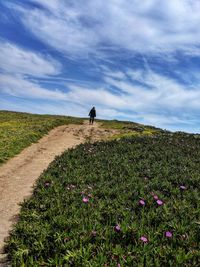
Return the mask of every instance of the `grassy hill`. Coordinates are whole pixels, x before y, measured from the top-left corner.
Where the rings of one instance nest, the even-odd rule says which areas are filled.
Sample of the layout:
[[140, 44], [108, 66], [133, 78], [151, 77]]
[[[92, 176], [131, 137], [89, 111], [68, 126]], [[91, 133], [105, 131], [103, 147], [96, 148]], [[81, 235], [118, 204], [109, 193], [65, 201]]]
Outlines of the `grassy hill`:
[[[198, 135], [192, 135], [181, 133], [166, 133], [161, 131], [162, 134], [151, 134], [135, 135], [107, 142], [81, 145], [76, 148], [66, 152], [61, 156], [57, 157], [47, 170], [39, 179], [32, 198], [23, 203], [19, 220], [8, 242], [7, 250], [13, 266], [85, 266], [105, 266], [149, 266], [200, 266], [200, 187], [200, 140]], [[131, 135], [131, 129], [123, 129], [126, 131], [130, 130], [129, 135]]]
[[53, 128], [60, 125], [72, 123], [82, 123], [82, 119], [64, 116], [42, 115], [38, 115], [25, 113], [5, 111], [0, 111], [0, 164], [17, 154], [23, 149], [33, 143], [37, 141], [45, 134], [49, 132]]
[[[42, 136], [46, 134], [52, 129], [57, 126], [65, 124], [81, 124], [84, 120], [80, 118], [71, 117], [67, 116], [43, 115], [39, 115], [26, 113], [6, 111], [0, 111], [0, 164], [3, 163], [20, 152], [25, 148], [33, 143], [38, 141]], [[162, 131], [156, 128], [138, 124], [131, 122], [107, 121], [98, 120], [102, 123], [102, 127], [109, 129], [118, 129], [120, 132], [117, 137], [141, 134], [151, 134]]]

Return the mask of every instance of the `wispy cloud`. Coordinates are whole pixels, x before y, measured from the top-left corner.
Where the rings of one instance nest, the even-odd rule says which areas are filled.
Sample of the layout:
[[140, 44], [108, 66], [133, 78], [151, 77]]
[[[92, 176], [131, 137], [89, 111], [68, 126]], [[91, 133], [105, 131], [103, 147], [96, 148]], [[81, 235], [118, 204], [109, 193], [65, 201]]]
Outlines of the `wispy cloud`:
[[105, 107], [106, 108], [113, 108], [118, 109], [122, 108], [126, 106], [126, 101], [119, 96], [115, 95], [104, 88], [87, 88], [79, 86], [69, 85], [70, 91], [68, 94], [69, 98], [74, 102], [76, 102], [82, 104], [82, 105], [95, 103], [95, 104], [99, 106], [100, 105]]
[[137, 0], [130, 1], [114, 0], [110, 0], [105, 3], [98, 0], [90, 0], [83, 2], [79, 0], [72, 3], [72, 1], [47, 1], [31, 0], [28, 2], [35, 2], [40, 4], [44, 9], [38, 9], [36, 8], [31, 10], [22, 6], [11, 6], [20, 12], [21, 19], [26, 27], [42, 41], [63, 52], [79, 54], [96, 53], [103, 48], [116, 47], [146, 54], [150, 52], [159, 54], [176, 52], [178, 50], [188, 54], [199, 54], [199, 50], [200, 40], [199, 41], [200, 29], [198, 26], [200, 23], [200, 5], [199, 1], [182, 0], [170, 0], [166, 1], [160, 0], [141, 1]]
[[61, 72], [61, 64], [57, 61], [51, 57], [47, 55], [43, 55], [37, 52], [34, 52], [24, 48], [20, 47], [15, 44], [1, 40], [0, 41], [0, 69], [7, 73], [22, 74], [30, 75], [38, 77], [44, 77], [50, 75], [55, 75]]
[[40, 99], [47, 100], [55, 100], [53, 101], [62, 100], [67, 100], [67, 98], [66, 94], [59, 90], [50, 90], [43, 87], [38, 83], [30, 80], [25, 77], [21, 75], [0, 74], [0, 92], [8, 95], [13, 96], [24, 98]]
[[[118, 80], [113, 78], [109, 78], [105, 77], [106, 82], [111, 85], [115, 87], [120, 91], [128, 94], [127, 104], [130, 105], [132, 101], [137, 111], [147, 110], [151, 110], [151, 112], [171, 111], [172, 112], [178, 111], [186, 109], [195, 110], [200, 110], [199, 102], [200, 100], [200, 91], [196, 88], [189, 87], [185, 85], [170, 77], [150, 71], [145, 71], [144, 69], [135, 71], [133, 70], [128, 70], [127, 74], [132, 80]], [[134, 83], [136, 81], [142, 84], [140, 85], [135, 85]], [[200, 79], [199, 84], [200, 86]]]

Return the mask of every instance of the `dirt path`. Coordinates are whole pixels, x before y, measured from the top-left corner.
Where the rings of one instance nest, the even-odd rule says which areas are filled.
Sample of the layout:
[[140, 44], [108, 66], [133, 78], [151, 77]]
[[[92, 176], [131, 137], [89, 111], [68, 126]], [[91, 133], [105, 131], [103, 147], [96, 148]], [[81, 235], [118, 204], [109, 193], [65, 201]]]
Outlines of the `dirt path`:
[[[105, 130], [99, 127], [98, 122], [91, 126], [86, 122], [82, 125], [68, 125], [60, 126], [50, 131], [48, 135], [45, 136], [36, 143], [25, 149], [18, 155], [8, 161], [7, 163], [0, 167], [0, 258], [2, 263], [4, 256], [3, 251], [4, 239], [8, 236], [12, 225], [16, 220], [20, 210], [19, 203], [31, 195], [33, 185], [40, 175], [54, 159], [56, 155], [60, 155], [63, 151], [86, 141], [94, 141], [108, 137], [116, 132], [112, 130]], [[0, 263], [0, 267], [4, 264]]]

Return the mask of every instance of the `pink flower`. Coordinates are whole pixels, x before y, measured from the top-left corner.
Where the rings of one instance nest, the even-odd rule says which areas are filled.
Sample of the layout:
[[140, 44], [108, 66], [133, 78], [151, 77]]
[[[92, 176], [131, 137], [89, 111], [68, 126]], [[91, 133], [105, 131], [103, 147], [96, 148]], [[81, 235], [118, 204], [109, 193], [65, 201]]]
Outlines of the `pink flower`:
[[158, 196], [156, 195], [153, 196], [154, 200], [158, 200]]
[[143, 206], [145, 205], [145, 201], [144, 200], [140, 200], [139, 203], [142, 207]]
[[147, 237], [143, 236], [141, 236], [140, 239], [143, 243], [148, 243], [149, 242]]
[[91, 198], [92, 196], [92, 194], [88, 194], [88, 197]]
[[121, 229], [120, 225], [116, 225], [114, 228], [115, 233], [116, 232], [120, 232], [121, 230]]
[[158, 199], [157, 201], [156, 201], [159, 206], [163, 205], [165, 203], [163, 201]]
[[121, 267], [121, 266], [118, 262], [117, 267]]
[[85, 197], [84, 196], [83, 201], [84, 203], [88, 203], [89, 202], [89, 198]]
[[180, 189], [182, 190], [186, 190], [186, 187], [184, 185], [180, 185]]
[[168, 231], [166, 231], [165, 234], [166, 237], [171, 238], [172, 238], [173, 235], [172, 232]]

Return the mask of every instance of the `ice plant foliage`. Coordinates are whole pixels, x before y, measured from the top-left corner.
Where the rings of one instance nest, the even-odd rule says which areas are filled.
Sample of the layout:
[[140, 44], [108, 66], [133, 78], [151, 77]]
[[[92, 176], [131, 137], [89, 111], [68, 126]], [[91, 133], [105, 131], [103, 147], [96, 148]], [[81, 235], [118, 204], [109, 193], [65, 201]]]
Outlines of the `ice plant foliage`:
[[[199, 188], [200, 180], [199, 169], [200, 147], [200, 137], [175, 133], [167, 134], [165, 131], [163, 135], [127, 137], [117, 141], [100, 142], [81, 145], [57, 158], [42, 175], [39, 180], [32, 198], [23, 203], [23, 213], [11, 236], [8, 249], [13, 266], [40, 266], [44, 265], [61, 266], [118, 266], [143, 266], [146, 258], [146, 266], [166, 266], [170, 261], [173, 266], [199, 266], [199, 253], [200, 241], [198, 236], [200, 211], [199, 207], [200, 199]], [[180, 186], [190, 188], [185, 195]], [[48, 189], [45, 188], [45, 182], [50, 182], [52, 186]], [[87, 152], [90, 147], [94, 148], [92, 154]], [[148, 181], [140, 178], [146, 176], [151, 177]], [[29, 253], [22, 253], [25, 247]], [[73, 190], [70, 185], [76, 185]], [[71, 188], [66, 191], [66, 186]], [[187, 173], [191, 174], [189, 179]]]
[[86, 187], [91, 190], [92, 190], [92, 187], [90, 186]]

